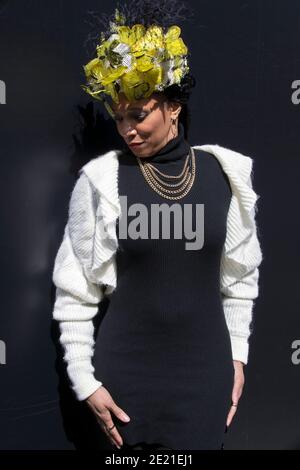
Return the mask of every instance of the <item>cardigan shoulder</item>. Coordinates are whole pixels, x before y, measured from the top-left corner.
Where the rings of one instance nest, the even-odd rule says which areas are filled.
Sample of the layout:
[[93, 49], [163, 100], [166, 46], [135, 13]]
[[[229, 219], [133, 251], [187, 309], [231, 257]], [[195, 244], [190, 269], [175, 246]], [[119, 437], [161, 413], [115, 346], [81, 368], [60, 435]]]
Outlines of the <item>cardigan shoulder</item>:
[[217, 158], [221, 164], [226, 173], [236, 173], [243, 181], [247, 181], [251, 175], [253, 170], [254, 160], [249, 156], [245, 155], [240, 152], [215, 144], [206, 144], [204, 145], [197, 145], [193, 147], [207, 152]]

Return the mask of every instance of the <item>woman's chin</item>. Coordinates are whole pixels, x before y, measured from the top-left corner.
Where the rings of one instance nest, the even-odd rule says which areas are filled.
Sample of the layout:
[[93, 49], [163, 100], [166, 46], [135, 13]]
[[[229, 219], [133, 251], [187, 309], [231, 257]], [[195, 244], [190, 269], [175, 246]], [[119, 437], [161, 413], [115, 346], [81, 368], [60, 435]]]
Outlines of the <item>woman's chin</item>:
[[138, 156], [147, 156], [146, 144], [144, 143], [135, 147], [130, 147], [128, 148], [132, 151], [131, 152]]

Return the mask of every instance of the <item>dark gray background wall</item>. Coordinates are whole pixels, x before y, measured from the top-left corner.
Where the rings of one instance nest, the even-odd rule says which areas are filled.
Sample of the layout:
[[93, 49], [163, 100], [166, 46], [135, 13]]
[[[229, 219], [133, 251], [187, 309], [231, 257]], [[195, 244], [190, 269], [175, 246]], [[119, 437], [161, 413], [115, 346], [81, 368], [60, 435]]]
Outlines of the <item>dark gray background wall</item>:
[[[57, 343], [57, 327], [51, 320], [54, 292], [51, 277], [54, 258], [61, 240], [66, 221], [69, 196], [80, 167], [96, 154], [121, 143], [105, 110], [98, 105], [91, 107], [91, 99], [79, 88], [84, 81], [82, 65], [91, 59], [85, 40], [90, 30], [88, 10], [111, 13], [116, 5], [116, 1], [12, 0], [0, 2], [0, 55], [1, 229], [0, 237], [1, 275], [1, 305], [0, 338], [3, 364], [0, 364], [0, 449], [69, 449], [89, 447], [89, 418], [84, 404], [76, 403], [66, 384]], [[260, 295], [255, 308], [255, 332], [252, 338], [244, 394], [237, 414], [226, 438], [226, 449], [300, 449], [300, 373], [299, 354], [292, 347], [293, 341], [300, 340], [299, 237], [298, 199], [299, 195], [300, 60], [300, 4], [298, 0], [235, 0], [189, 0], [196, 14], [194, 22], [182, 25], [183, 35], [191, 51], [190, 65], [198, 83], [191, 102], [192, 122], [189, 141], [193, 144], [217, 143], [254, 157], [254, 186], [260, 197], [258, 219], [265, 260], [261, 269]]]

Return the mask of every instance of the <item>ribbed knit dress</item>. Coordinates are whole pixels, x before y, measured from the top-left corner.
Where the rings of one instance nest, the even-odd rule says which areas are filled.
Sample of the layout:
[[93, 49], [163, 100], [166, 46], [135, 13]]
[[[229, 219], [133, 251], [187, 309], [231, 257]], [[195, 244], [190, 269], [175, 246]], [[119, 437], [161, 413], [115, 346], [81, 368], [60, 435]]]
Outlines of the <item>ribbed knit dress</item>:
[[[126, 424], [111, 415], [125, 443], [132, 445], [142, 442], [153, 444], [157, 443], [176, 450], [220, 449], [223, 441], [227, 415], [230, 408], [234, 374], [230, 338], [223, 311], [219, 280], [221, 255], [226, 235], [226, 221], [232, 194], [229, 181], [217, 159], [203, 150], [195, 150], [196, 164], [196, 174], [193, 186], [187, 195], [176, 201], [167, 199], [156, 193], [147, 183], [132, 152], [125, 149], [119, 156], [119, 196], [127, 196], [127, 214], [122, 214], [128, 227], [140, 214], [140, 205], [147, 209], [148, 229], [141, 238], [120, 237], [120, 219], [117, 224], [119, 247], [116, 254], [117, 270], [117, 288], [110, 296], [108, 307], [99, 327], [93, 359], [96, 376], [108, 390], [115, 401], [132, 419]], [[178, 136], [169, 141], [159, 152], [147, 159], [161, 171], [170, 175], [179, 175], [190, 147], [184, 136], [184, 128], [180, 123]], [[174, 237], [174, 225], [170, 216], [170, 237], [163, 237], [161, 228], [158, 238], [151, 238], [151, 209], [155, 204], [181, 205], [182, 213], [182, 237]], [[187, 249], [186, 244], [196, 241], [185, 236], [184, 211], [189, 225], [192, 217], [192, 226], [186, 229], [186, 234], [196, 230], [204, 235], [203, 245], [197, 249]], [[204, 213], [196, 212], [196, 205], [203, 206]], [[191, 214], [185, 205], [190, 205]], [[196, 226], [197, 213], [199, 222]]]

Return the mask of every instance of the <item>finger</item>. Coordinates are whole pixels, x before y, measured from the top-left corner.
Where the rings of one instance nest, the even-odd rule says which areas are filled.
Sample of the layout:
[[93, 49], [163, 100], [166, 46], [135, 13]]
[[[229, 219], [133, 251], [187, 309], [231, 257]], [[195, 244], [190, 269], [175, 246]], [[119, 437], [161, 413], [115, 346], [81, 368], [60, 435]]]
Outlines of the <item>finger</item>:
[[235, 414], [237, 410], [237, 408], [232, 406], [231, 405], [230, 411], [229, 411], [226, 423], [227, 426], [231, 426], [230, 425]]
[[[124, 445], [123, 444], [123, 440], [121, 436], [118, 431], [117, 427], [115, 425], [114, 428], [107, 432], [109, 432], [109, 433], [117, 443], [120, 446]], [[111, 426], [110, 427], [111, 429]]]
[[114, 439], [119, 446], [121, 446], [123, 445], [123, 441], [118, 431], [116, 426], [111, 417], [111, 415], [108, 411], [108, 414], [104, 417], [106, 418], [102, 418], [107, 431], [108, 432], [110, 437]]
[[243, 386], [241, 382], [239, 381], [237, 381], [234, 385], [232, 393], [232, 399], [233, 403], [238, 403], [239, 400], [242, 394]]
[[226, 423], [227, 426], [231, 426], [230, 425], [232, 421], [232, 417], [233, 418], [235, 414], [235, 410], [234, 412], [233, 408], [231, 408], [228, 414], [227, 420]]
[[238, 376], [236, 376], [234, 382], [233, 386], [232, 395], [235, 394], [235, 395], [239, 393], [241, 390], [242, 386], [242, 382], [240, 377]]
[[107, 437], [110, 442], [118, 448], [120, 448], [119, 444], [114, 438], [108, 430], [102, 419], [97, 416], [97, 419], [103, 431]]
[[237, 381], [234, 385], [232, 393], [232, 405], [236, 407], [238, 406], [239, 401], [242, 394], [242, 387], [240, 383], [238, 382]]
[[111, 431], [109, 431], [106, 427], [105, 425], [104, 428], [106, 434], [108, 438], [114, 446], [115, 445], [119, 450], [121, 447], [121, 446], [117, 439], [112, 435]]
[[128, 422], [130, 421], [130, 417], [118, 406], [113, 402], [109, 407], [108, 405], [109, 410], [113, 412], [113, 413], [118, 419], [122, 421]]
[[[229, 426], [231, 421], [231, 418], [230, 411], [227, 416], [226, 423], [226, 428]], [[226, 431], [227, 433], [227, 428]]]

